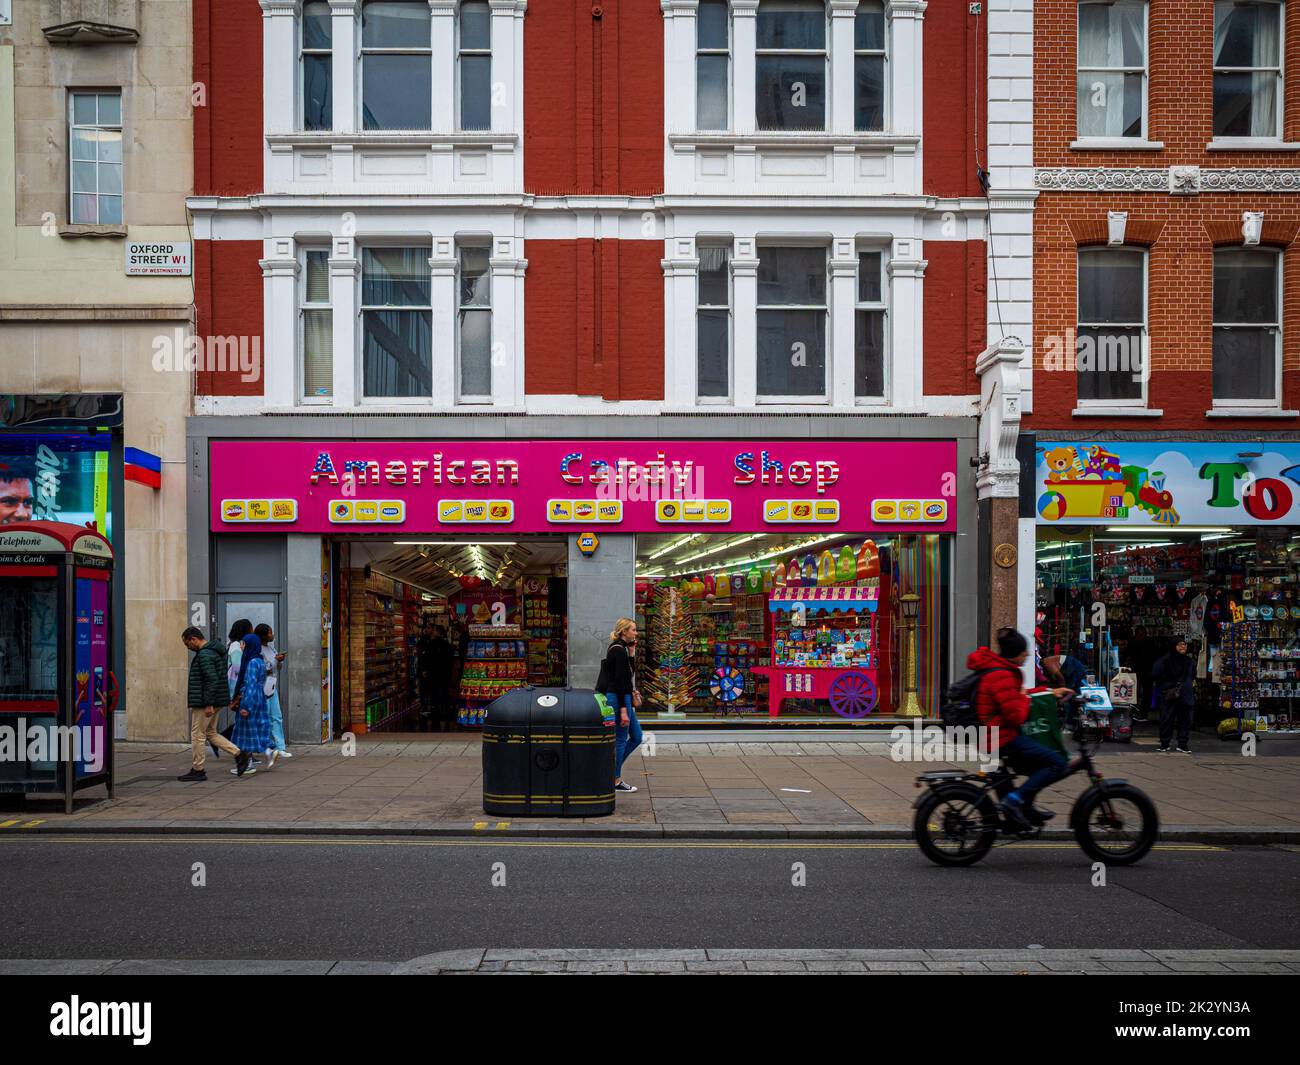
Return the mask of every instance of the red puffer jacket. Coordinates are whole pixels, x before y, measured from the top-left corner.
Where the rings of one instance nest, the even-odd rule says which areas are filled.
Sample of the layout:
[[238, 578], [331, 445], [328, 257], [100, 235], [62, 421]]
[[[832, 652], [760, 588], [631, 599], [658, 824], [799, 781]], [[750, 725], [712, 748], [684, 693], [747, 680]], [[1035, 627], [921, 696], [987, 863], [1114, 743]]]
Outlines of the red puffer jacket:
[[1020, 735], [1020, 727], [1028, 717], [1030, 706], [1029, 698], [1023, 688], [1023, 676], [1019, 666], [984, 647], [979, 647], [967, 657], [967, 668], [973, 671], [989, 671], [980, 679], [976, 694], [975, 708], [982, 726], [1000, 728], [999, 745], [1004, 745]]

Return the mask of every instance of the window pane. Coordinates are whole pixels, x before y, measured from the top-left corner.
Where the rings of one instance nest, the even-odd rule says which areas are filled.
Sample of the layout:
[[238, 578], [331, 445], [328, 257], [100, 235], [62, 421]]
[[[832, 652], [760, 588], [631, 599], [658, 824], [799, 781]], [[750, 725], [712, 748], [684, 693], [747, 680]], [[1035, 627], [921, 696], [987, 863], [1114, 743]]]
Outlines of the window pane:
[[309, 303], [330, 303], [330, 289], [328, 265], [328, 252], [321, 250], [311, 250], [306, 253], [305, 290], [304, 300]]
[[490, 12], [488, 3], [478, 2], [467, 2], [461, 4], [460, 15], [460, 48], [465, 49], [478, 49], [487, 50], [491, 48], [490, 35]]
[[460, 250], [460, 305], [489, 307], [491, 303], [490, 288], [489, 250], [485, 247], [464, 246]]
[[1276, 277], [1277, 257], [1274, 253], [1232, 250], [1215, 252], [1214, 259], [1213, 315], [1215, 324], [1254, 323], [1276, 324], [1277, 320], [1277, 288]]
[[882, 252], [865, 252], [859, 254], [858, 279], [858, 303], [878, 303], [882, 301]]
[[697, 15], [697, 49], [729, 49], [729, 22], [728, 5], [726, 0], [701, 0]]
[[362, 301], [365, 306], [429, 306], [431, 296], [429, 258], [429, 250], [425, 248], [363, 248], [363, 270]]
[[122, 221], [122, 197], [115, 195], [99, 195], [99, 225], [119, 225]]
[[700, 55], [697, 59], [697, 128], [701, 130], [725, 130], [728, 126], [728, 84], [729, 58], [725, 55]]
[[885, 311], [858, 310], [856, 314], [855, 333], [855, 396], [860, 397], [882, 396], [884, 392], [884, 329]]
[[120, 131], [113, 131], [99, 130], [95, 135], [98, 146], [98, 157], [101, 162], [122, 162], [122, 135]]
[[826, 23], [824, 6], [821, 0], [762, 0], [757, 15], [757, 48], [762, 49], [821, 49], [825, 47]]
[[1214, 103], [1214, 132], [1215, 136], [1274, 137], [1278, 135], [1277, 120], [1277, 97], [1278, 77], [1272, 73], [1216, 73], [1213, 79]]
[[110, 194], [116, 196], [122, 195], [122, 164], [100, 163], [99, 168], [99, 187], [98, 191], [102, 194]]
[[756, 59], [756, 122], [760, 130], [822, 129], [825, 125], [825, 59], [820, 56], [783, 56], [759, 55]]
[[883, 56], [855, 56], [855, 129], [861, 131], [883, 130], [884, 78], [885, 61]]
[[757, 277], [759, 305], [789, 304], [823, 306], [825, 302], [826, 251], [820, 247], [795, 248], [762, 247]]
[[1215, 54], [1214, 65], [1221, 67], [1250, 67], [1277, 66], [1279, 62], [1279, 23], [1280, 5], [1273, 3], [1243, 3], [1236, 0], [1216, 0], [1214, 12], [1215, 30], [1214, 50]]
[[757, 392], [763, 396], [825, 396], [826, 312], [819, 310], [813, 311], [769, 310], [758, 312], [757, 321]]
[[121, 124], [121, 98], [119, 94], [99, 94], [98, 99], [98, 122], [102, 125], [116, 126]]
[[885, 23], [883, 2], [865, 0], [858, 5], [855, 17], [855, 49], [885, 50]]
[[365, 311], [363, 315], [363, 361], [364, 395], [378, 397], [431, 396], [431, 317], [429, 311]]
[[303, 313], [303, 387], [305, 396], [332, 396], [332, 312], [327, 310], [308, 310]]
[[1086, 329], [1081, 327], [1078, 332], [1076, 353], [1078, 396], [1079, 400], [1142, 400], [1146, 368], [1144, 331], [1136, 329]]
[[1081, 68], [1096, 67], [1110, 68], [1141, 67], [1145, 65], [1144, 3], [1125, 0], [1125, 2], [1101, 3], [1080, 3], [1079, 8], [1079, 24], [1078, 63]]
[[77, 193], [81, 192], [88, 193], [96, 193], [97, 185], [96, 164], [89, 162], [72, 162], [72, 192]]
[[303, 6], [303, 48], [308, 49], [330, 49], [332, 40], [332, 21], [330, 5], [326, 0], [311, 0]]
[[72, 224], [98, 224], [98, 208], [97, 197], [93, 195], [72, 195]]
[[729, 265], [731, 254], [731, 246], [715, 245], [700, 245], [697, 250], [699, 260], [698, 289], [698, 303], [705, 306], [730, 307], [729, 290]]
[[362, 20], [362, 36], [363, 48], [393, 48], [410, 47], [427, 49], [431, 47], [430, 10], [427, 0], [370, 0], [364, 4]]
[[460, 59], [461, 93], [461, 130], [488, 130], [491, 125], [491, 56], [465, 56]]
[[1078, 271], [1078, 293], [1079, 323], [1084, 324], [1144, 322], [1144, 265], [1141, 253], [1099, 250], [1080, 252]]
[[460, 392], [462, 396], [487, 396], [491, 394], [491, 312], [486, 310], [461, 310], [459, 314], [460, 360]]
[[332, 128], [332, 58], [328, 55], [304, 55], [303, 60], [303, 88], [304, 130], [328, 130]]
[[1213, 340], [1213, 393], [1215, 399], [1239, 399], [1272, 400], [1276, 398], [1276, 336], [1271, 330], [1244, 328], [1240, 329], [1215, 329]]
[[73, 122], [79, 125], [94, 125], [97, 118], [96, 97], [92, 94], [73, 93]]
[[371, 55], [363, 56], [363, 113], [365, 129], [429, 129], [431, 125], [431, 58], [427, 55]]
[[75, 160], [87, 160], [94, 161], [97, 157], [96, 147], [98, 131], [81, 129], [73, 129], [71, 135], [71, 157]]
[[1143, 76], [1138, 73], [1105, 73], [1094, 71], [1079, 72], [1077, 82], [1078, 104], [1078, 132], [1081, 137], [1140, 137], [1142, 133], [1143, 95]]
[[701, 397], [724, 397], [728, 396], [729, 336], [730, 316], [727, 310], [699, 310], [697, 314], [697, 394]]

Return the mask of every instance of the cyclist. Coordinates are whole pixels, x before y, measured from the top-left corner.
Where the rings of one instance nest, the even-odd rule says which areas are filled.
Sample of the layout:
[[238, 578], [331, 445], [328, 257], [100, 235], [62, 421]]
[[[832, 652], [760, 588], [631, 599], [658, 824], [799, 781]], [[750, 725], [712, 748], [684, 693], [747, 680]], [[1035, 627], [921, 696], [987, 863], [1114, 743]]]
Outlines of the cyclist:
[[[1025, 637], [1013, 628], [1002, 628], [996, 635], [997, 653], [987, 647], [979, 647], [967, 659], [967, 669], [984, 674], [976, 690], [975, 707], [981, 726], [999, 728], [999, 755], [1019, 774], [1028, 774], [1028, 779], [1002, 799], [1004, 810], [1009, 820], [1028, 831], [1040, 825], [1055, 815], [1035, 808], [1034, 799], [1040, 791], [1061, 779], [1065, 774], [1068, 764], [1062, 755], [1020, 734], [1020, 728], [1029, 716], [1030, 698], [1024, 687], [1021, 666], [1028, 657], [1028, 643]], [[1064, 687], [1051, 690], [1060, 700], [1069, 697], [1074, 692]]]

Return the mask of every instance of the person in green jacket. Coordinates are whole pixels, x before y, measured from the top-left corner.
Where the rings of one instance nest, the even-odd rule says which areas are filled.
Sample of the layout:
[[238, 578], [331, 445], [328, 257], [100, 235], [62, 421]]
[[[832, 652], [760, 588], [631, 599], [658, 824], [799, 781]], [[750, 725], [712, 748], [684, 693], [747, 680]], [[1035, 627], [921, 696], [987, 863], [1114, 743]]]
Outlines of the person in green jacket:
[[217, 731], [217, 710], [230, 702], [226, 675], [227, 659], [225, 646], [219, 641], [207, 641], [203, 632], [192, 626], [181, 635], [185, 645], [194, 655], [189, 669], [187, 701], [190, 713], [192, 756], [192, 769], [176, 778], [183, 782], [207, 780], [205, 769], [206, 744], [210, 742], [216, 749], [225, 751], [236, 758], [236, 769], [242, 774], [251, 758]]

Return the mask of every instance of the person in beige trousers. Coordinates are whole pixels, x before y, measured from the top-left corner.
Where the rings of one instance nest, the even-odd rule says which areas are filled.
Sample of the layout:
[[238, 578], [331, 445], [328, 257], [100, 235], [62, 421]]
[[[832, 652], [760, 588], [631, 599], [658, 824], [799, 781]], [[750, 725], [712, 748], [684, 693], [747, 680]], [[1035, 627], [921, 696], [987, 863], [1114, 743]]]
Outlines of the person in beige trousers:
[[182, 635], [183, 643], [194, 655], [190, 665], [187, 700], [190, 713], [192, 756], [192, 769], [176, 778], [183, 782], [205, 781], [206, 744], [211, 743], [217, 751], [224, 751], [235, 757], [237, 770], [242, 774], [247, 767], [250, 755], [242, 752], [217, 730], [217, 710], [230, 702], [226, 673], [226, 652], [220, 641], [206, 641], [202, 631], [190, 626]]

